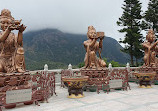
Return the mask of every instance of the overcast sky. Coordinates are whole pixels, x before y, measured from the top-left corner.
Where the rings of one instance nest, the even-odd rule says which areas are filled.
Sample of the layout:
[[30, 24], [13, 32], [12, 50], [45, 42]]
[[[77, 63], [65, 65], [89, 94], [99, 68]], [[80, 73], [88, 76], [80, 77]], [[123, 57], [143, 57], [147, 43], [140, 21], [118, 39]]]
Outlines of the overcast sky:
[[[116, 22], [120, 16], [121, 17], [123, 11], [121, 8], [124, 0], [0, 0], [0, 8], [1, 10], [5, 8], [9, 9], [12, 13], [12, 16], [16, 19], [23, 19], [22, 23], [23, 23], [27, 26], [27, 30], [25, 31], [35, 30], [47, 28], [56, 28], [64, 32], [81, 34], [85, 34], [87, 33], [87, 29], [89, 25], [93, 25], [96, 29], [96, 31], [104, 31], [106, 36], [109, 36], [114, 38], [117, 40], [124, 37], [124, 34], [120, 34], [117, 30], [120, 28], [116, 23]], [[147, 10], [147, 5], [149, 0], [140, 0], [142, 3], [143, 10]]]

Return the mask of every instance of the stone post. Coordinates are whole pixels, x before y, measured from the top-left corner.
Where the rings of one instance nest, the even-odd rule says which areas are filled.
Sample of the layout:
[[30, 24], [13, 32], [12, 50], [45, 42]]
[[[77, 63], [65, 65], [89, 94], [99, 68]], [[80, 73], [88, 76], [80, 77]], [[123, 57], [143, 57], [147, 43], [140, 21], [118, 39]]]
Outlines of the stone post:
[[130, 72], [130, 64], [128, 63], [127, 62], [126, 67], [128, 72]]
[[48, 71], [48, 65], [46, 63], [44, 66], [44, 71]]
[[69, 71], [70, 70], [72, 70], [72, 65], [70, 63], [68, 66]]
[[112, 64], [110, 62], [108, 67], [109, 71], [112, 71]]

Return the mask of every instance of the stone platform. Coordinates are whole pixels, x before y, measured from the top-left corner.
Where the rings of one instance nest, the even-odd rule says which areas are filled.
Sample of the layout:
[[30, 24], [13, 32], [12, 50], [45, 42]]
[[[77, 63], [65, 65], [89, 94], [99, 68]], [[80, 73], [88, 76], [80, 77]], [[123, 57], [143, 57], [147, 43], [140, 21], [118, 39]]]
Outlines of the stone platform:
[[71, 99], [67, 98], [67, 95], [68, 93], [66, 88], [60, 88], [60, 86], [58, 86], [56, 87], [56, 91], [58, 96], [52, 96], [49, 100], [48, 99], [49, 103], [43, 102], [45, 103], [40, 103], [40, 106], [37, 106], [33, 104], [28, 106], [21, 104], [17, 105], [17, 107], [13, 109], [3, 109], [3, 111], [158, 111], [158, 85], [153, 85], [153, 88], [147, 89], [142, 88], [138, 88], [138, 84], [132, 83], [130, 83], [131, 89], [132, 90], [124, 91], [112, 90], [109, 94], [105, 93], [102, 91], [101, 90], [99, 95], [95, 92], [84, 92], [85, 96], [84, 98], [76, 99]]

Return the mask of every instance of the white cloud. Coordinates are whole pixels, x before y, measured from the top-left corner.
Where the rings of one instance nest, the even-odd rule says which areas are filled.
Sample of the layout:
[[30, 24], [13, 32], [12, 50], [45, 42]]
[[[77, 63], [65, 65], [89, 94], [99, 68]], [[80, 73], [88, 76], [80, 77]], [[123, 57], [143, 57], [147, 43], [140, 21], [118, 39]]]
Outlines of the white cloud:
[[[122, 10], [121, 8], [124, 0], [0, 0], [0, 9], [6, 8], [10, 10], [11, 10], [12, 14], [16, 19], [20, 19], [22, 18], [24, 24], [27, 25], [27, 31], [30, 30], [36, 30], [46, 28], [56, 28], [62, 31], [72, 33], [77, 33], [86, 34], [88, 26], [93, 25], [96, 29], [98, 31], [104, 31], [106, 35], [106, 36], [110, 36], [118, 40], [124, 36], [125, 35], [121, 34], [117, 31], [120, 27], [117, 26], [116, 22], [118, 19], [122, 14]], [[143, 1], [143, 9], [146, 10], [147, 6], [148, 0], [141, 0], [142, 3]]]

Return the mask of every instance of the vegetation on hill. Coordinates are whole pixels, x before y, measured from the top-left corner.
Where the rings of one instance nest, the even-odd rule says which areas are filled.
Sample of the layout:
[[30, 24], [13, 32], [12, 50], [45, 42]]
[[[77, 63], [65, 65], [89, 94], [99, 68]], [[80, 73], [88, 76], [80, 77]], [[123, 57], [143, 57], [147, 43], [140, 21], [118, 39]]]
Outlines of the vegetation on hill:
[[[28, 70], [32, 70], [43, 69], [44, 64], [48, 64], [49, 69], [63, 68], [67, 68], [68, 64], [71, 64], [76, 67], [76, 66], [84, 60], [85, 52], [84, 45], [83, 47], [83, 42], [87, 39], [86, 35], [64, 33], [56, 29], [43, 29], [45, 30], [40, 30], [36, 31], [28, 32], [24, 34], [24, 42], [25, 56], [27, 68]], [[128, 55], [120, 51], [120, 49], [122, 49], [121, 45], [114, 39], [109, 37], [105, 37], [103, 44], [102, 57], [104, 57], [111, 61], [113, 60], [120, 63], [124, 64], [127, 63], [128, 59]]]

